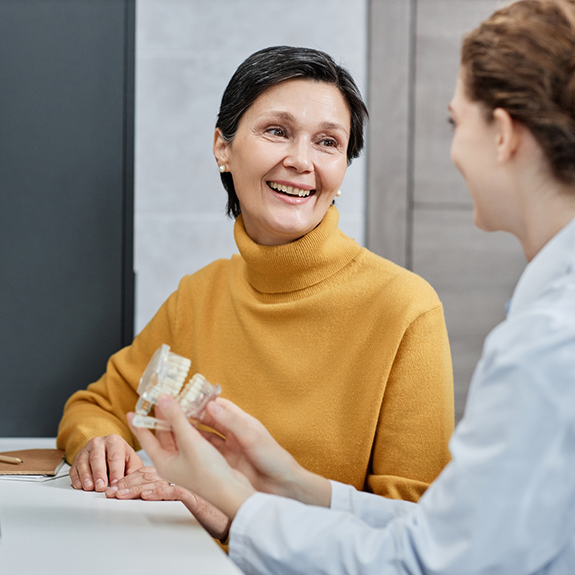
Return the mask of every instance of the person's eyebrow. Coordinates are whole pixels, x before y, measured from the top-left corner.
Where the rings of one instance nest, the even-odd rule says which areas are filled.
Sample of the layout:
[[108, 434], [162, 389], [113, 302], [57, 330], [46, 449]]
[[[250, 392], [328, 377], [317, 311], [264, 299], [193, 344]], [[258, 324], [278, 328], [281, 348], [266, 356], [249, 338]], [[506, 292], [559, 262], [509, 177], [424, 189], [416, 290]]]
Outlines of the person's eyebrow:
[[[272, 111], [265, 115], [271, 119], [278, 119], [293, 123], [296, 123], [296, 118], [290, 113], [286, 111]], [[334, 130], [338, 130], [343, 131], [347, 135], [349, 135], [349, 131], [345, 127], [338, 123], [328, 121], [320, 124], [320, 128], [327, 131]]]
[[333, 130], [338, 130], [342, 131], [347, 135], [348, 135], [348, 131], [345, 127], [340, 124], [332, 122], [324, 122], [319, 126], [323, 129], [328, 131]]
[[279, 119], [290, 122], [295, 122], [295, 118], [291, 113], [284, 111], [271, 111], [266, 114], [266, 117], [270, 117], [272, 119]]

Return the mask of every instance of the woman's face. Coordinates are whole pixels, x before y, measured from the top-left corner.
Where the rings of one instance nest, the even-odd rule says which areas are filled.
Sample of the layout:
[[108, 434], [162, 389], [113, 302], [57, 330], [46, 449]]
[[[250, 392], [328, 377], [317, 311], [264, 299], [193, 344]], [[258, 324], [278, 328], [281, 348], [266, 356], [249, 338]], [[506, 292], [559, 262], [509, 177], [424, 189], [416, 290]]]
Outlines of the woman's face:
[[219, 165], [224, 165], [232, 175], [246, 231], [255, 242], [264, 245], [279, 245], [294, 241], [314, 229], [321, 221], [339, 189], [347, 168], [347, 150], [350, 133], [350, 112], [341, 91], [331, 84], [300, 79], [286, 80], [271, 87], [261, 94], [241, 118], [235, 138], [230, 142], [224, 142], [218, 129], [215, 134], [214, 153]]
[[498, 159], [498, 142], [500, 138], [500, 127], [497, 121], [487, 122], [483, 104], [469, 100], [465, 92], [464, 83], [461, 70], [453, 98], [449, 106], [450, 118], [454, 127], [454, 133], [451, 148], [451, 159], [464, 178], [468, 187], [474, 203], [474, 222], [479, 228], [489, 231], [506, 229], [508, 216], [511, 208], [509, 204], [510, 194], [505, 185], [506, 179], [502, 173]]

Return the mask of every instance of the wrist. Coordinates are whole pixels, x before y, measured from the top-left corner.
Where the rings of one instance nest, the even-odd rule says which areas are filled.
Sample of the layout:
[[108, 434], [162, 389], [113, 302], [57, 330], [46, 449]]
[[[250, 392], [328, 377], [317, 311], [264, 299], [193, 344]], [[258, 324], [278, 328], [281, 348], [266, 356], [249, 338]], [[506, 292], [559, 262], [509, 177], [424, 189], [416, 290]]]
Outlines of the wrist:
[[240, 482], [238, 482], [230, 487], [229, 483], [220, 487], [218, 498], [218, 504], [216, 505], [232, 522], [240, 508], [247, 499], [257, 492], [251, 485], [246, 485]]
[[286, 496], [297, 500], [305, 504], [327, 507], [330, 508], [331, 498], [331, 483], [325, 478], [319, 475], [313, 473], [300, 466], [295, 471], [294, 476], [290, 483], [289, 492]]

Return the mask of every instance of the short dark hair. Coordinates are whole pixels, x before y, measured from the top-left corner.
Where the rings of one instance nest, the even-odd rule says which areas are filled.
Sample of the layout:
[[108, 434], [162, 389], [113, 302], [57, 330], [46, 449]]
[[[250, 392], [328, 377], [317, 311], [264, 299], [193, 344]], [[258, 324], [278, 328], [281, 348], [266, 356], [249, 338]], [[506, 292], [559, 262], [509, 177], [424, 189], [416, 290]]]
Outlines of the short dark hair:
[[[224, 140], [230, 141], [234, 138], [241, 118], [260, 95], [267, 89], [283, 81], [298, 78], [328, 83], [338, 88], [346, 101], [351, 115], [350, 136], [347, 151], [348, 166], [354, 158], [359, 156], [364, 145], [364, 126], [369, 113], [358, 88], [349, 72], [341, 66], [337, 65], [329, 55], [321, 51], [309, 48], [286, 46], [275, 46], [260, 50], [251, 55], [239, 66], [226, 87], [222, 99], [216, 125], [221, 131]], [[228, 194], [227, 215], [236, 218], [241, 212], [231, 173], [227, 172], [221, 174], [222, 183]]]

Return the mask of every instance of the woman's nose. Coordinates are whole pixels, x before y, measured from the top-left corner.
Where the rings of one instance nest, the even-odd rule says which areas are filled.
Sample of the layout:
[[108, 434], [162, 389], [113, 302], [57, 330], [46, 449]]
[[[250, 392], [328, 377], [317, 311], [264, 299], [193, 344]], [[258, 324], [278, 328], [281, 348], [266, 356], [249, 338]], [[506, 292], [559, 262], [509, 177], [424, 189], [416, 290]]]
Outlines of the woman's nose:
[[295, 139], [290, 145], [284, 161], [284, 166], [294, 169], [298, 172], [304, 172], [311, 171], [312, 165], [310, 143], [305, 141], [305, 139]]

